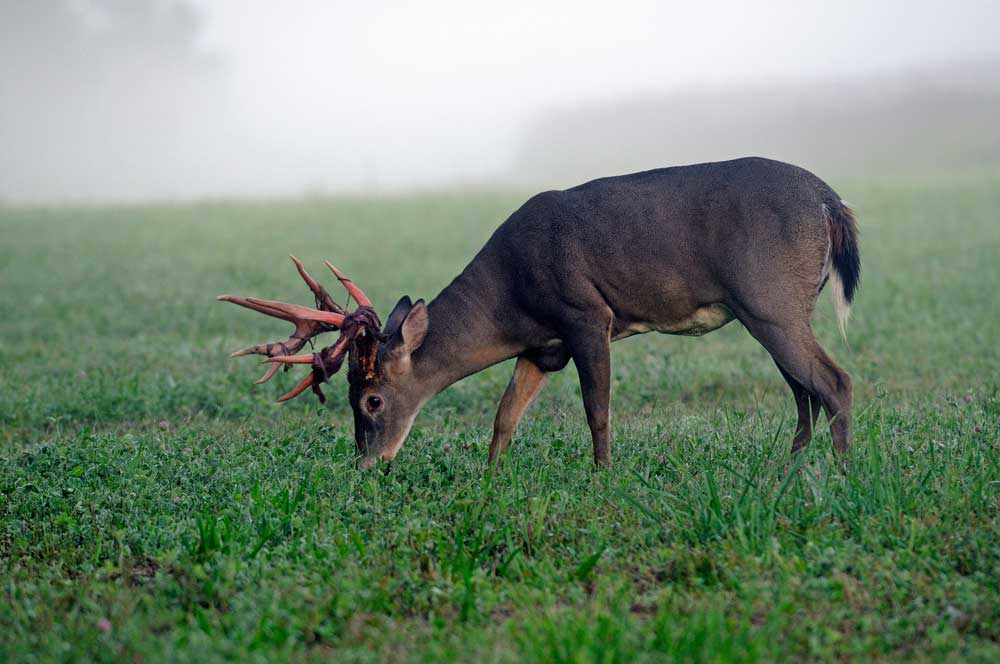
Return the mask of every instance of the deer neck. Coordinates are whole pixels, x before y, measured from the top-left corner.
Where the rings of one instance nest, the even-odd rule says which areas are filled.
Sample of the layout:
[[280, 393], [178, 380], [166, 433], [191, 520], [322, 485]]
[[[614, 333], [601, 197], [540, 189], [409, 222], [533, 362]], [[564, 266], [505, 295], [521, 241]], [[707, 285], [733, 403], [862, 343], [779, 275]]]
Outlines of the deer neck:
[[478, 286], [468, 268], [437, 296], [428, 306], [428, 332], [423, 344], [412, 356], [414, 376], [422, 394], [422, 401], [426, 401], [447, 387], [463, 378], [516, 355], [523, 350], [516, 342], [512, 342], [504, 332], [497, 314], [505, 309], [499, 297]]

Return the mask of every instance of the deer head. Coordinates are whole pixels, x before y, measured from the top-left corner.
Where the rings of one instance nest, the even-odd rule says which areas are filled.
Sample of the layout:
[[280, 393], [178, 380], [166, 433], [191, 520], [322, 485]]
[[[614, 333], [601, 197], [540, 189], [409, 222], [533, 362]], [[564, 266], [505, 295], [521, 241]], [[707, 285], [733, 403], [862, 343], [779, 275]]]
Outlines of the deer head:
[[[327, 265], [358, 305], [352, 313], [338, 305], [321, 285], [309, 275], [299, 260], [292, 256], [299, 273], [314, 294], [316, 309], [275, 301], [224, 295], [218, 298], [292, 323], [296, 327], [287, 340], [256, 345], [235, 352], [230, 356], [263, 355], [269, 367], [257, 384], [267, 382], [283, 365], [286, 369], [295, 364], [310, 365], [310, 371], [296, 387], [277, 400], [284, 403], [311, 388], [322, 402], [326, 400], [319, 386], [336, 374], [348, 357], [349, 401], [354, 413], [356, 444], [361, 466], [368, 469], [380, 459], [391, 461], [405, 438], [422, 403], [412, 388], [411, 354], [421, 345], [427, 330], [427, 308], [422, 300], [412, 304], [409, 297], [402, 298], [391, 313], [383, 333], [379, 318], [365, 294], [348, 278], [327, 261]], [[340, 332], [336, 342], [311, 354], [295, 355], [321, 333]]]
[[394, 308], [387, 321], [384, 337], [378, 348], [374, 372], [367, 372], [352, 358], [349, 369], [349, 399], [354, 413], [356, 442], [362, 468], [370, 468], [380, 459], [391, 463], [405, 439], [425, 399], [423, 387], [412, 371], [411, 356], [423, 343], [428, 327], [427, 307], [422, 299], [413, 304], [409, 297], [402, 297]]

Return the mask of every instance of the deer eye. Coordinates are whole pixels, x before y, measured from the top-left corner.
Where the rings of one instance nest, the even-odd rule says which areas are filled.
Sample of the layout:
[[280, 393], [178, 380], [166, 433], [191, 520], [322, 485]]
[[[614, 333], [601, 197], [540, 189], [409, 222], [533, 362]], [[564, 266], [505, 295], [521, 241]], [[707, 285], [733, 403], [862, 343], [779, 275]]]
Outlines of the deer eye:
[[381, 397], [376, 395], [372, 395], [367, 398], [366, 402], [367, 408], [370, 413], [374, 413], [378, 411], [383, 405], [383, 401]]

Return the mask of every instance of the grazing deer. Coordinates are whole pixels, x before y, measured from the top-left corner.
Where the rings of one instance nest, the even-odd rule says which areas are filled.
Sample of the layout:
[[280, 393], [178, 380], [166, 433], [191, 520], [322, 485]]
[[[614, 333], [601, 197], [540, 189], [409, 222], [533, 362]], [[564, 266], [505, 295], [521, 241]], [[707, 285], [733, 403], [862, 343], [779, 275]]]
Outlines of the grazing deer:
[[[820, 178], [796, 166], [759, 158], [662, 169], [596, 180], [564, 191], [550, 191], [534, 196], [504, 222], [466, 268], [429, 305], [403, 296], [389, 315], [384, 328], [361, 289], [327, 263], [360, 307], [349, 314], [292, 258], [316, 299], [317, 309], [263, 300], [226, 296], [222, 299], [295, 323], [295, 331], [287, 341], [250, 347], [233, 355], [263, 354], [270, 366], [260, 383], [270, 378], [282, 364], [309, 364], [312, 370], [281, 402], [312, 388], [322, 398], [319, 385], [337, 371], [349, 353], [349, 400], [354, 413], [356, 442], [362, 468], [395, 458], [421, 407], [446, 387], [493, 364], [516, 356], [515, 370], [498, 407], [488, 459], [493, 465], [508, 445], [522, 415], [544, 385], [548, 373], [563, 369], [572, 357], [577, 368], [597, 467], [610, 465], [611, 342], [648, 331], [698, 336], [738, 319], [769, 352], [794, 395], [798, 416], [792, 452], [808, 444], [821, 407], [829, 418], [835, 451], [848, 450], [852, 388], [851, 379], [818, 344], [809, 321], [819, 293], [832, 275], [836, 310], [842, 334], [859, 279], [860, 260], [854, 214]], [[338, 341], [312, 355], [295, 355], [314, 335], [340, 329]]]

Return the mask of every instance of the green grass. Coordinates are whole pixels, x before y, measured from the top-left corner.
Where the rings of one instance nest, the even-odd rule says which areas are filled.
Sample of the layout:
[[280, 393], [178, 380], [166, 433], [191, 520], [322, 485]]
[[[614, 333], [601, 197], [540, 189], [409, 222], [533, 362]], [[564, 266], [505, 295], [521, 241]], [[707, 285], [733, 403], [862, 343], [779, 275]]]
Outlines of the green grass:
[[556, 377], [525, 420], [500, 472], [492, 480], [483, 473], [493, 411], [512, 368], [508, 362], [455, 385], [428, 405], [389, 475], [352, 469], [352, 425], [342, 376], [328, 390], [327, 408], [308, 396], [279, 407], [272, 400], [297, 380], [293, 373], [256, 387], [257, 363], [226, 359], [231, 349], [287, 335], [285, 325], [213, 300], [224, 291], [310, 302], [286, 254], [296, 253], [317, 273], [325, 256], [357, 278], [384, 314], [400, 295], [434, 296], [523, 197], [481, 195], [149, 207], [0, 209], [0, 660], [373, 661], [554, 661], [559, 662], [1000, 659], [1000, 180], [837, 184], [860, 213], [865, 273], [847, 348], [838, 338], [828, 294], [822, 297], [814, 323], [824, 344], [855, 377], [855, 450], [849, 473], [839, 472], [825, 431], [796, 461], [788, 457], [794, 405], [770, 358], [736, 323], [700, 340], [650, 335], [615, 344], [613, 470], [595, 473], [573, 367]]

